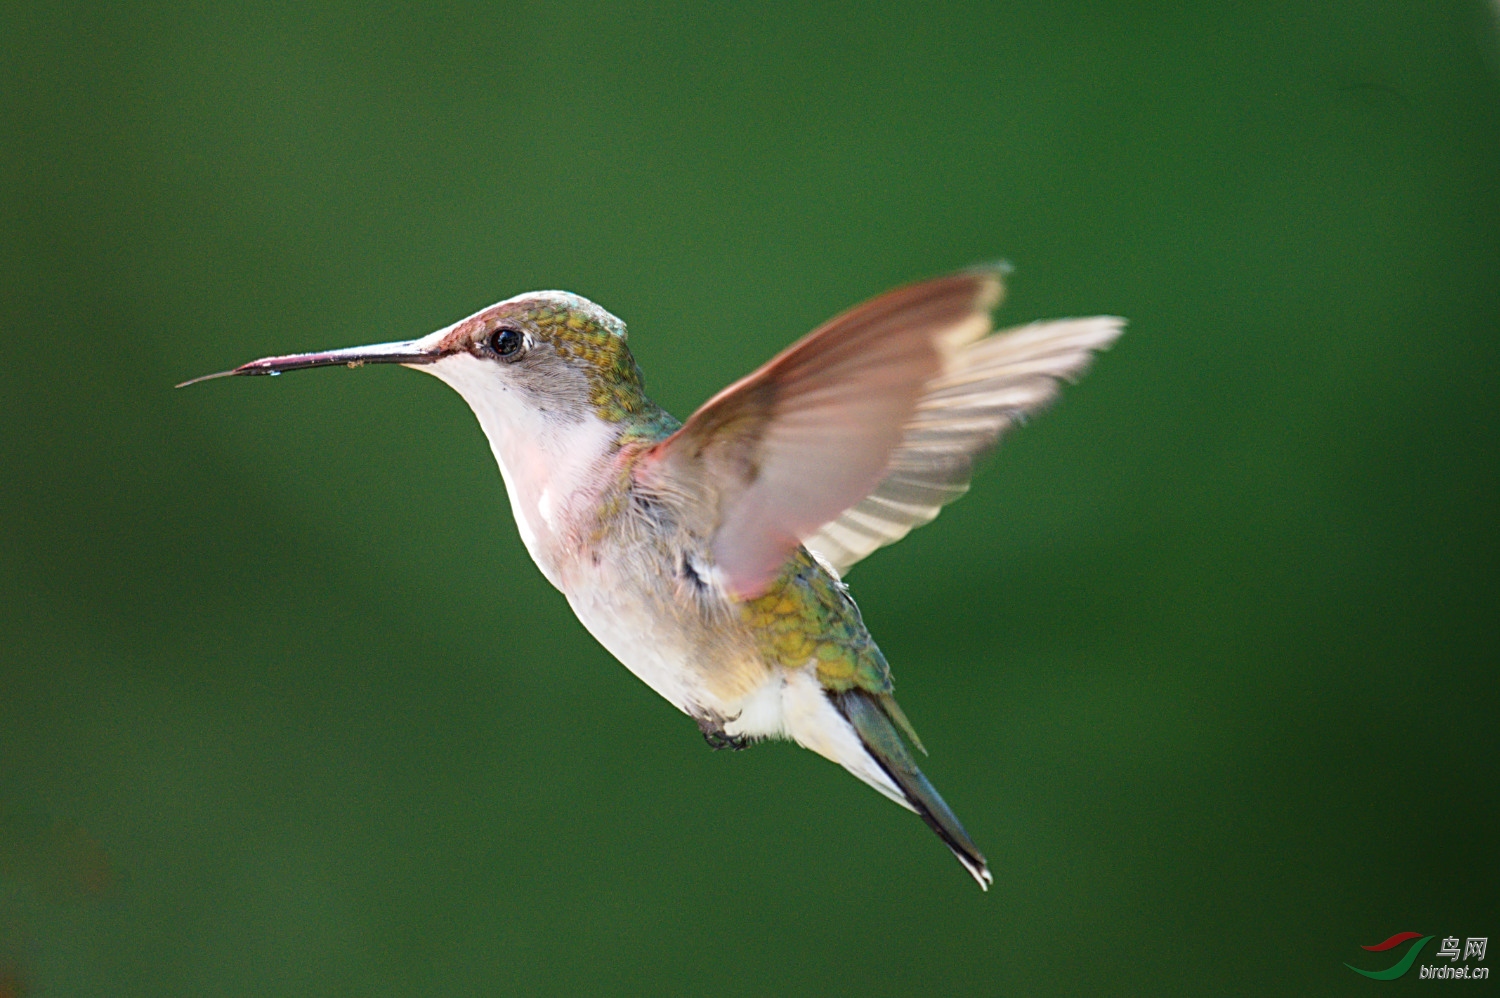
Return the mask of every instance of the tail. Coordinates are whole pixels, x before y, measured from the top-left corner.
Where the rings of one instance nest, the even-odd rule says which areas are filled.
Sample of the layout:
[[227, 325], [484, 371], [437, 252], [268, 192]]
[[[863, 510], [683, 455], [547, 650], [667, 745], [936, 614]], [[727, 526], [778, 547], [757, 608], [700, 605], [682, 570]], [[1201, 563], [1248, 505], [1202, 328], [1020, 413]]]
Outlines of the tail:
[[840, 692], [829, 692], [828, 696], [854, 729], [869, 754], [903, 794], [910, 805], [945, 843], [983, 889], [987, 890], [993, 880], [985, 858], [966, 833], [958, 819], [916, 765], [886, 711], [875, 696], [859, 688]]

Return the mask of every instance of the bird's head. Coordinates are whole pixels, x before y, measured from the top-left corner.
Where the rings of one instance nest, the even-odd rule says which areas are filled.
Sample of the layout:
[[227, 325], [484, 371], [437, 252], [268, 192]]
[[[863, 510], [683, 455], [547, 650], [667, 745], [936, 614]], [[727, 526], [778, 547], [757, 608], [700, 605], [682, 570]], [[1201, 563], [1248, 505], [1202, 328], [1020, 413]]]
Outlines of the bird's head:
[[230, 370], [190, 380], [182, 385], [224, 376], [265, 375], [316, 367], [395, 363], [430, 372], [458, 391], [476, 412], [487, 409], [504, 416], [522, 414], [552, 422], [573, 423], [594, 419], [616, 424], [638, 411], [644, 401], [642, 376], [627, 345], [625, 323], [595, 303], [566, 291], [537, 291], [509, 298], [419, 339], [309, 353], [260, 358]]

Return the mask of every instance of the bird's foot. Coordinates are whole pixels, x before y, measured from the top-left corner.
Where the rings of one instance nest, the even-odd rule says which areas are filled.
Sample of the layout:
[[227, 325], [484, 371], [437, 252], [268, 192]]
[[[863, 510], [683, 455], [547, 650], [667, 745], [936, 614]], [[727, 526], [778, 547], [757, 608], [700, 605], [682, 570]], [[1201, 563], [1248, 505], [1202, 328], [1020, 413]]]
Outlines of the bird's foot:
[[748, 737], [739, 735], [731, 735], [726, 731], [722, 720], [714, 717], [699, 717], [695, 719], [702, 734], [709, 747], [715, 750], [728, 750], [739, 751], [749, 747], [753, 740]]

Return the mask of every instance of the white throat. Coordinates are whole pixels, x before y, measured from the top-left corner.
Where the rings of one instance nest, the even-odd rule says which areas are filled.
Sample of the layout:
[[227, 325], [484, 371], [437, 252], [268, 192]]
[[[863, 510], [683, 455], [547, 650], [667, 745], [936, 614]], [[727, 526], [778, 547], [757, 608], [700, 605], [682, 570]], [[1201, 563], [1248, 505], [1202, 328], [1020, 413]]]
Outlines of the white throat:
[[601, 465], [610, 452], [619, 428], [591, 414], [577, 421], [535, 408], [516, 388], [495, 377], [492, 364], [464, 354], [457, 354], [418, 368], [439, 378], [459, 393], [474, 412], [497, 460], [521, 537], [534, 561], [554, 586], [565, 591], [564, 566], [566, 556], [579, 550], [575, 524], [576, 500], [591, 502], [603, 471]]

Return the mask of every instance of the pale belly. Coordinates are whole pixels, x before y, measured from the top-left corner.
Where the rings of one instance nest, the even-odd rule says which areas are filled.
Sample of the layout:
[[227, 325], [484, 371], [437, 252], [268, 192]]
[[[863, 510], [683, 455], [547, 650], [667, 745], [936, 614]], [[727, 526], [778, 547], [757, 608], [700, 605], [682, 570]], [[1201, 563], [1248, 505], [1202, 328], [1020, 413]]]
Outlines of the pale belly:
[[661, 627], [656, 617], [636, 600], [620, 598], [620, 592], [608, 593], [593, 586], [568, 594], [569, 604], [585, 628], [617, 659], [651, 688], [684, 713], [694, 714], [701, 710], [708, 695], [702, 682], [690, 662], [691, 650], [676, 628]]
[[846, 768], [890, 798], [908, 806], [903, 796], [867, 754], [849, 723], [834, 709], [819, 681], [814, 659], [795, 667], [766, 661], [754, 635], [734, 605], [711, 603], [703, 607], [679, 569], [683, 552], [669, 540], [637, 534], [613, 538], [599, 547], [556, 539], [586, 536], [589, 531], [573, 528], [542, 490], [533, 501], [519, 498], [505, 475], [523, 540], [544, 575], [564, 593], [580, 622], [616, 659], [678, 710], [698, 720], [710, 719], [731, 737], [791, 739]]
[[572, 586], [568, 601], [585, 628], [627, 668], [680, 711], [696, 718], [713, 717], [731, 737], [789, 738], [846, 768], [888, 797], [908, 808], [910, 804], [864, 749], [849, 723], [835, 710], [816, 677], [814, 661], [794, 670], [766, 663], [754, 649], [753, 636], [734, 625], [717, 632], [695, 621], [695, 615], [663, 611], [660, 591], [636, 573], [605, 573], [591, 567], [589, 584]]
[[612, 571], [607, 567], [575, 566], [570, 573], [569, 602], [578, 618], [598, 641], [641, 680], [683, 712], [695, 717], [712, 717], [727, 721], [742, 714], [746, 702], [782, 672], [763, 662], [752, 636], [731, 612], [712, 622], [694, 608], [690, 598], [677, 591], [674, 580], [642, 569], [640, 559], [624, 559], [626, 570]]

